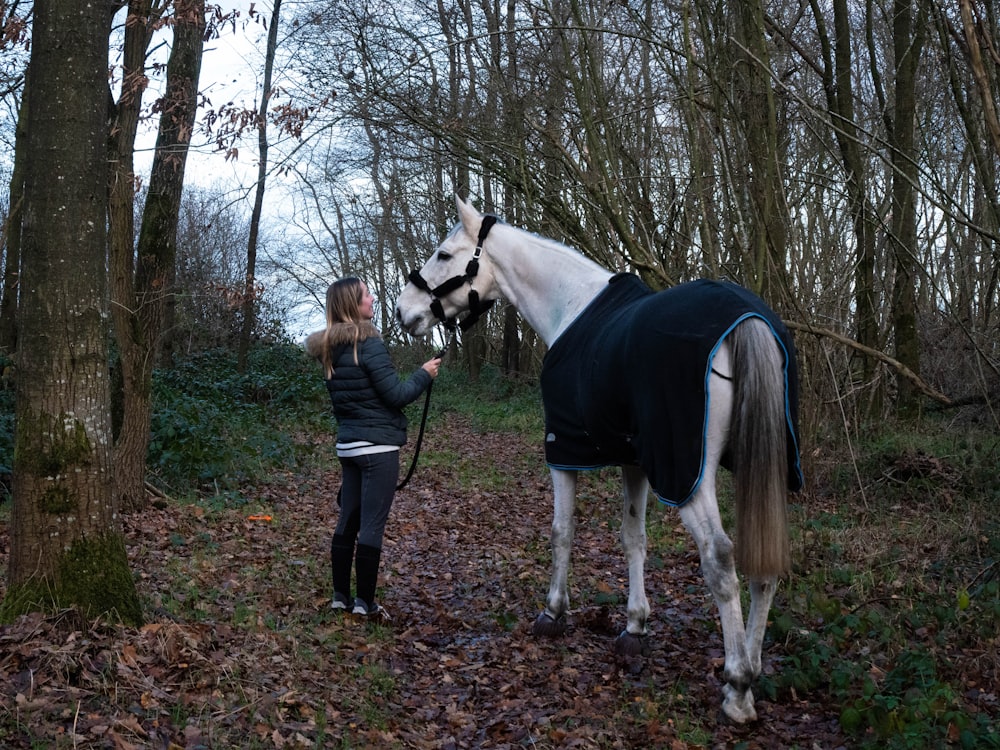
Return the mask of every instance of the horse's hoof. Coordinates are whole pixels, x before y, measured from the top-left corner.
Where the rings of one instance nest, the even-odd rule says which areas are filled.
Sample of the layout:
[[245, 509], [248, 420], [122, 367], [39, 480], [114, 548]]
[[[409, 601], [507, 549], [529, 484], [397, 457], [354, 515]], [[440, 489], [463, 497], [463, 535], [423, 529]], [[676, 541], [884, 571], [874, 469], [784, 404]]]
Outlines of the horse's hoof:
[[624, 631], [616, 638], [614, 645], [614, 650], [617, 655], [623, 657], [647, 656], [650, 650], [647, 636], [634, 634]]
[[723, 688], [724, 698], [722, 706], [722, 712], [724, 719], [733, 724], [740, 725], [755, 721], [758, 717], [755, 709], [753, 693], [750, 689], [740, 691], [726, 683]]
[[565, 614], [561, 615], [557, 618], [554, 618], [546, 612], [542, 612], [535, 621], [533, 627], [533, 635], [537, 637], [558, 637], [563, 635], [567, 628], [567, 620]]

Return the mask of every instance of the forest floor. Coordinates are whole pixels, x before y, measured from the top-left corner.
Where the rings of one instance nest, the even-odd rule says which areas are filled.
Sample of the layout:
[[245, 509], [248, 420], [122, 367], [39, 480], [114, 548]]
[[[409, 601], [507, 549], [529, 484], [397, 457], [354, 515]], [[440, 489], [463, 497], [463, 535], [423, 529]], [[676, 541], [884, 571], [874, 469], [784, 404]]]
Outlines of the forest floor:
[[[539, 446], [515, 435], [478, 432], [455, 415], [427, 434], [424, 450], [429, 460], [396, 499], [385, 542], [379, 589], [388, 618], [377, 624], [330, 611], [329, 548], [339, 470], [331, 444], [326, 466], [276, 476], [239, 502], [161, 503], [125, 519], [130, 559], [149, 622], [142, 628], [126, 628], [64, 616], [28, 616], [0, 629], [0, 734], [4, 748], [601, 748], [834, 748], [857, 745], [840, 730], [840, 710], [822, 689], [757, 701], [758, 722], [737, 728], [719, 720], [723, 650], [715, 607], [701, 579], [697, 554], [675, 512], [651, 507], [661, 526], [651, 532], [647, 590], [653, 609], [649, 655], [631, 660], [614, 656], [611, 643], [624, 625], [626, 574], [617, 534], [618, 496], [605, 497], [613, 479], [597, 473], [582, 480], [571, 580], [571, 625], [564, 638], [536, 640], [530, 632], [548, 586], [551, 493]], [[769, 640], [765, 645], [765, 675], [782, 671], [787, 647]], [[0, 524], [0, 571], [6, 572], [7, 523]]]

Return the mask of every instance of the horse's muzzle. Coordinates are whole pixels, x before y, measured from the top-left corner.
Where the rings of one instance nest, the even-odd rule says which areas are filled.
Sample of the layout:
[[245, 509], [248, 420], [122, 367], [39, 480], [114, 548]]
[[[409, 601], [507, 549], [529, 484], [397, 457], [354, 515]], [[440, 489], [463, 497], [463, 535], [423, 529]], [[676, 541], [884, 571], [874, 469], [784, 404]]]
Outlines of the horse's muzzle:
[[405, 316], [401, 307], [397, 306], [395, 312], [395, 318], [402, 330], [410, 335], [418, 338], [424, 336], [429, 330], [432, 325], [428, 325], [428, 319], [429, 315], [419, 313], [408, 318]]

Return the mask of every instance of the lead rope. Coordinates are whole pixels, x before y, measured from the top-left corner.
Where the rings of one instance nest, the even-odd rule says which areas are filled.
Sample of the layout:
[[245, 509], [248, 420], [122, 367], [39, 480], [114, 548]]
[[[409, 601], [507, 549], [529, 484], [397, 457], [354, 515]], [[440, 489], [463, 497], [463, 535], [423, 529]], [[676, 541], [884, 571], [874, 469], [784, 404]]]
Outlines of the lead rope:
[[[415, 472], [425, 431], [434, 379], [433, 378], [427, 389], [423, 409], [418, 435], [415, 443], [414, 452], [409, 469], [405, 477], [396, 487], [396, 491], [403, 489], [409, 482]], [[450, 341], [437, 353], [437, 357], [442, 358], [450, 347]]]

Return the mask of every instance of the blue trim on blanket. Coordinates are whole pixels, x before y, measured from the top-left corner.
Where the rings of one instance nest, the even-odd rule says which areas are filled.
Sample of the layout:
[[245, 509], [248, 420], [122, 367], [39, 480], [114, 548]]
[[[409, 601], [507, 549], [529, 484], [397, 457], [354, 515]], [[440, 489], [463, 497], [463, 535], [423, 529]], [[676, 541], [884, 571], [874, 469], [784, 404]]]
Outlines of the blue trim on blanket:
[[[735, 328], [749, 318], [757, 318], [766, 324], [783, 355], [782, 369], [784, 386], [785, 422], [790, 436], [795, 446], [796, 461], [794, 468], [797, 475], [803, 479], [800, 460], [800, 453], [789, 400], [789, 367], [790, 355], [781, 337], [768, 319], [759, 313], [747, 312], [732, 323], [718, 339], [712, 348], [707, 360], [704, 379], [705, 393], [705, 404], [702, 429], [702, 450], [698, 476], [688, 495], [679, 501], [674, 501], [653, 491], [654, 495], [660, 503], [675, 508], [680, 508], [693, 498], [704, 480], [708, 440], [707, 429], [711, 403], [710, 380], [713, 374], [714, 359], [719, 349]], [[600, 463], [584, 465], [574, 465], [547, 463], [547, 468], [568, 471], [593, 471], [608, 468], [620, 467], [621, 463]]]
[[[795, 455], [799, 456], [797, 437], [790, 411], [788, 380], [789, 353], [782, 339], [769, 320], [759, 313], [747, 312], [734, 321], [731, 326], [724, 331], [710, 351], [707, 361], [704, 380], [705, 394], [705, 402], [702, 431], [702, 451], [698, 476], [689, 494], [678, 502], [662, 497], [654, 491], [654, 494], [660, 502], [671, 507], [681, 507], [694, 497], [704, 479], [708, 441], [707, 429], [711, 407], [711, 394], [710, 381], [713, 374], [714, 359], [719, 349], [733, 330], [743, 322], [751, 318], [757, 318], [765, 323], [783, 354], [782, 370], [783, 374], [785, 414], [785, 422], [795, 446]], [[802, 477], [800, 464], [797, 459], [795, 469], [797, 474]]]
[[[782, 350], [786, 426], [789, 436], [789, 489], [794, 491], [803, 486], [796, 425], [797, 384], [792, 340], [778, 317], [751, 291], [723, 282], [690, 282], [656, 294], [632, 274], [618, 274], [548, 349], [540, 378], [546, 415], [545, 462], [554, 471], [587, 471], [622, 465], [642, 466], [659, 501], [677, 508], [690, 500], [704, 482], [711, 371], [719, 348], [737, 325], [754, 316], [764, 321]], [[635, 393], [611, 385], [617, 381], [606, 377], [609, 368], [615, 368], [629, 356], [640, 355], [648, 365], [653, 352], [677, 358], [665, 371], [643, 367], [644, 377], [632, 383], [658, 394], [654, 401], [636, 400]], [[649, 390], [652, 376], [660, 386], [664, 374], [679, 386], [680, 392], [703, 393], [664, 413], [661, 390]], [[653, 413], [670, 414], [670, 426], [650, 422]], [[650, 348], [641, 337], [651, 333], [659, 343]], [[633, 336], [617, 337], [616, 331], [642, 332]], [[696, 367], [676, 368], [678, 362], [689, 362]], [[703, 362], [704, 372], [696, 373], [697, 360]], [[689, 427], [685, 434], [683, 416]]]

